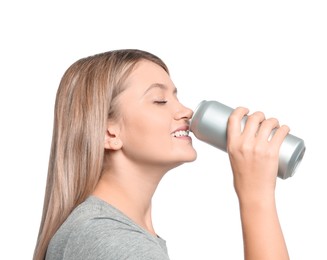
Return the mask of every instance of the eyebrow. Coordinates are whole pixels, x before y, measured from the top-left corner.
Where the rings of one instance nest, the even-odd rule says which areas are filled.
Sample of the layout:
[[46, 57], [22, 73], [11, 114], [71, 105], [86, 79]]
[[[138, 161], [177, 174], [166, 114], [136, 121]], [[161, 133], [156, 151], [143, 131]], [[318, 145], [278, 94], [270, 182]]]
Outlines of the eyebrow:
[[[146, 94], [153, 89], [158, 88], [164, 90], [168, 90], [168, 87], [165, 85], [161, 83], [155, 83], [151, 84], [149, 88], [148, 87], [144, 93], [144, 95]], [[176, 86], [173, 90], [173, 94], [177, 94], [177, 89]]]

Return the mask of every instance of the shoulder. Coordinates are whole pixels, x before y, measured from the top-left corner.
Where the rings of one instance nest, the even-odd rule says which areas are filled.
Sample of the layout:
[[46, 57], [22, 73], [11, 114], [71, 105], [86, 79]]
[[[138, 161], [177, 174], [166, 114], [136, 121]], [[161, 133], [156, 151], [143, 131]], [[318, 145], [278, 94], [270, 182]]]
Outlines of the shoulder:
[[79, 259], [147, 259], [151, 259], [156, 260], [163, 259], [167, 260], [168, 258], [166, 249], [162, 247], [157, 239], [134, 228], [125, 225], [117, 226], [113, 229], [111, 225], [107, 225], [107, 220], [103, 219], [98, 219], [90, 222], [87, 225], [83, 227], [82, 231], [70, 238], [67, 246], [70, 252], [75, 258], [77, 254]]
[[71, 215], [58, 231], [51, 244], [49, 251], [62, 256], [60, 259], [104, 259], [143, 259], [168, 260], [167, 251], [164, 240], [157, 238], [146, 232], [117, 210], [109, 205], [92, 197], [77, 208]]

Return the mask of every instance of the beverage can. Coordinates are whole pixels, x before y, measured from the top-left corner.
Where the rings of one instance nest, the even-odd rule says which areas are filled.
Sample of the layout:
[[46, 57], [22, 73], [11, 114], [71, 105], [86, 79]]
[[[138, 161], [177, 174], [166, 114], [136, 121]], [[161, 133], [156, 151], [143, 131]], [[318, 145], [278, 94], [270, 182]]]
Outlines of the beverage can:
[[[190, 123], [190, 131], [194, 134], [196, 138], [221, 150], [227, 152], [227, 130], [228, 120], [230, 115], [234, 109], [219, 102], [214, 100], [209, 101], [203, 100], [199, 104], [195, 110]], [[304, 142], [304, 140], [288, 133], [280, 147], [279, 156], [278, 177], [282, 179], [286, 179], [294, 175], [296, 170], [303, 158], [306, 148]], [[241, 122], [244, 127], [247, 118], [246, 115]]]

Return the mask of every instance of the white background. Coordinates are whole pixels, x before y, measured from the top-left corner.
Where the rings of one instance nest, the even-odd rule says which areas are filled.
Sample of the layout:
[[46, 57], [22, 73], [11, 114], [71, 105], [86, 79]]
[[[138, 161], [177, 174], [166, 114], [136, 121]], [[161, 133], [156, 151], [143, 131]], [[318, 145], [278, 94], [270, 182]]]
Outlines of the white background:
[[[293, 134], [304, 139], [307, 147], [306, 154], [295, 175], [287, 180], [278, 180], [276, 191], [279, 215], [291, 258], [296, 260], [327, 259], [327, 213], [326, 126], [327, 44], [327, 9], [324, 1], [280, 1], [139, 1], [14, 1], [1, 1], [0, 8], [1, 47], [0, 52], [0, 163], [0, 234], [1, 242], [0, 259], [31, 259], [38, 231], [41, 214], [52, 131], [54, 99], [60, 78], [69, 65], [80, 58], [103, 51], [124, 48], [138, 48], [152, 52], [162, 58], [170, 68], [172, 78], [178, 88], [180, 101], [194, 109], [202, 99], [215, 99], [232, 107], [247, 106], [251, 111], [260, 110], [265, 112], [267, 117], [276, 116], [281, 123], [289, 125]], [[243, 259], [241, 230], [237, 200], [233, 188], [230, 168], [226, 154], [193, 138], [194, 145], [198, 152], [198, 160], [175, 169], [165, 176], [154, 197], [154, 219], [156, 231], [166, 239], [172, 260], [197, 259]]]

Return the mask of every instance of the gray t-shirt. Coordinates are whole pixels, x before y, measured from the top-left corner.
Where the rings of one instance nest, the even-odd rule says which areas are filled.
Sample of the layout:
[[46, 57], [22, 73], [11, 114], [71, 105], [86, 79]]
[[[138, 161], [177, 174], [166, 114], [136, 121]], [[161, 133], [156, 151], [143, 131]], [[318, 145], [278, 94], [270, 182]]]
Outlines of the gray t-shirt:
[[165, 241], [159, 237], [154, 236], [138, 225], [117, 209], [105, 202], [94, 196], [90, 196], [74, 210], [52, 238], [48, 247], [46, 256], [46, 260], [77, 260], [117, 260], [124, 259], [135, 260], [139, 259], [146, 260], [169, 260]]

